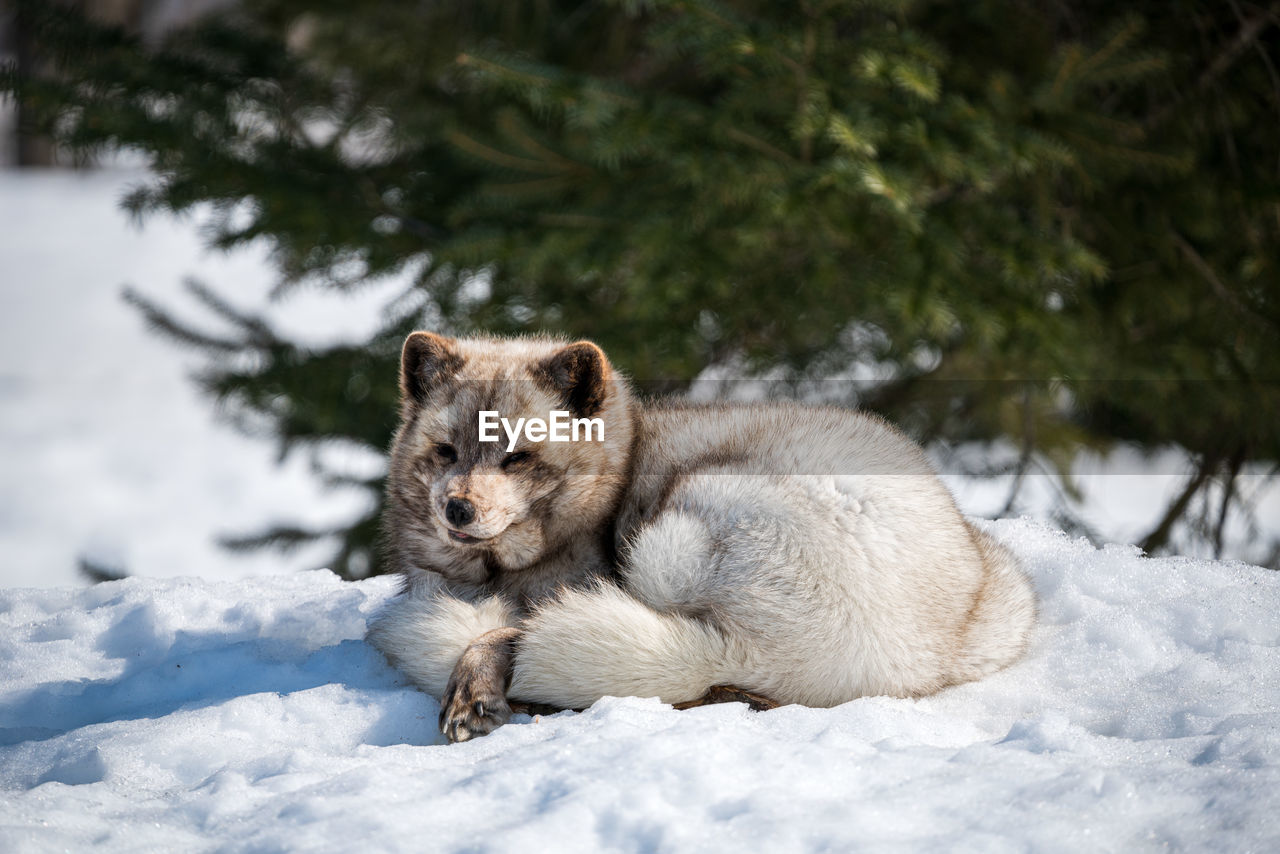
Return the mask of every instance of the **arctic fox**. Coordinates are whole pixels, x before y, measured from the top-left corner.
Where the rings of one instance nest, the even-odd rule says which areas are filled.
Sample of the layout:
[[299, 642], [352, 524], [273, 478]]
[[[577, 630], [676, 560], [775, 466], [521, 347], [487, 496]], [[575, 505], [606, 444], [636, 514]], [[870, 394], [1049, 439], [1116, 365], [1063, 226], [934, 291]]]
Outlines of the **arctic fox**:
[[[778, 404], [742, 406], [639, 402], [596, 344], [548, 339], [453, 339], [417, 331], [403, 345], [401, 424], [392, 445], [385, 530], [391, 559], [404, 574], [404, 590], [371, 625], [368, 638], [419, 687], [442, 700], [441, 728], [453, 742], [485, 734], [509, 719], [511, 701], [580, 709], [607, 695], [657, 697], [672, 704], [690, 703], [725, 685], [778, 702], [828, 707], [867, 695], [920, 696], [992, 673], [1021, 656], [1035, 620], [1035, 594], [1014, 557], [997, 541], [967, 523], [915, 444], [878, 418], [845, 409]], [[511, 424], [568, 417], [597, 420], [603, 429], [574, 440], [551, 441], [546, 429], [481, 441], [481, 422], [496, 424], [494, 412]]]

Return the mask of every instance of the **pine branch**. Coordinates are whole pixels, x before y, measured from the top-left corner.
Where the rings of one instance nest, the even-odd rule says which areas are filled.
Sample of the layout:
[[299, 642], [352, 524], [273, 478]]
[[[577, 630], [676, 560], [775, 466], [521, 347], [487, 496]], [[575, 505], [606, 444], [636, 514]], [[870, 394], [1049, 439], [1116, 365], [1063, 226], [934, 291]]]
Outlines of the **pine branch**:
[[1181, 519], [1195, 494], [1202, 488], [1218, 465], [1218, 457], [1206, 454], [1202, 459], [1198, 469], [1179, 495], [1169, 506], [1157, 526], [1141, 540], [1140, 547], [1148, 554], [1152, 554], [1167, 544], [1174, 525]]
[[[727, 137], [745, 145], [782, 163], [790, 165], [797, 163], [796, 158], [784, 151], [736, 127], [729, 126], [723, 130]], [[805, 155], [801, 158], [807, 161], [809, 156]]]
[[1020, 491], [1027, 473], [1032, 463], [1035, 449], [1035, 422], [1032, 403], [1032, 394], [1029, 386], [1024, 389], [1023, 399], [1021, 408], [1023, 417], [1021, 449], [1013, 483], [1005, 505], [997, 515], [1002, 518], [1008, 516], [1013, 509], [1015, 501]]
[[218, 538], [219, 545], [231, 551], [238, 552], [251, 551], [269, 547], [284, 553], [290, 553], [303, 546], [334, 535], [335, 530], [319, 530], [303, 528], [299, 526], [279, 525], [256, 534], [240, 535], [223, 535]]
[[122, 567], [93, 560], [82, 555], [77, 559], [77, 568], [80, 574], [92, 583], [99, 583], [115, 581], [129, 577], [129, 572]]
[[1171, 230], [1170, 235], [1173, 241], [1202, 279], [1210, 285], [1216, 295], [1239, 317], [1264, 329], [1272, 326], [1268, 319], [1250, 309], [1223, 283], [1211, 266], [1182, 234]]
[[561, 176], [566, 170], [560, 164], [506, 153], [482, 143], [460, 130], [452, 130], [446, 133], [446, 138], [460, 149], [491, 164], [502, 167], [519, 171]]
[[1280, 0], [1278, 0], [1244, 23], [1234, 39], [1219, 52], [1189, 90], [1179, 93], [1175, 99], [1148, 116], [1144, 123], [1145, 128], [1150, 131], [1165, 123], [1187, 100], [1202, 95], [1224, 74], [1255, 44], [1269, 25], [1275, 23], [1280, 15]]
[[591, 172], [590, 168], [562, 155], [539, 142], [520, 119], [514, 110], [507, 110], [498, 115], [496, 127], [513, 140], [522, 148], [544, 162], [556, 164], [562, 170], [566, 172], [578, 171]]
[[267, 323], [259, 317], [241, 311], [233, 306], [204, 283], [188, 276], [183, 283], [187, 290], [217, 315], [228, 321], [247, 335], [243, 343], [258, 349], [267, 349], [284, 345], [283, 341], [277, 336]]
[[[1280, 75], [1266, 50], [1255, 40], [1252, 46], [1266, 69], [1272, 85], [1271, 93], [1277, 107], [1280, 108]], [[1246, 19], [1236, 0], [1230, 0], [1231, 7], [1238, 21], [1242, 26], [1246, 25]], [[1273, 19], [1280, 24], [1280, 16], [1272, 15]]]
[[230, 354], [240, 352], [243, 348], [243, 342], [200, 332], [176, 322], [156, 304], [132, 288], [126, 288], [122, 295], [124, 301], [139, 310], [149, 328], [166, 336], [178, 343], [194, 348], [211, 352]]
[[1211, 529], [1213, 540], [1215, 559], [1221, 559], [1223, 551], [1224, 538], [1227, 516], [1233, 501], [1237, 496], [1235, 486], [1238, 477], [1246, 457], [1245, 450], [1242, 445], [1232, 456], [1228, 466], [1227, 476], [1223, 485], [1223, 494], [1216, 522]]

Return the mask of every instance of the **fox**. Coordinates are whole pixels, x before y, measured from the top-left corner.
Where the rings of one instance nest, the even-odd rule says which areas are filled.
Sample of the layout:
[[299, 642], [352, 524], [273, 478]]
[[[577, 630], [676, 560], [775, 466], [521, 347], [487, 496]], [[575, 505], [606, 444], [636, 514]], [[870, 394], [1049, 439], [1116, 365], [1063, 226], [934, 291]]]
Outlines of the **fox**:
[[[385, 555], [401, 576], [401, 590], [370, 623], [366, 638], [417, 687], [440, 700], [439, 726], [450, 743], [486, 735], [509, 720], [515, 708], [584, 709], [605, 696], [655, 697], [678, 708], [727, 699], [746, 700], [759, 709], [788, 704], [828, 708], [866, 696], [919, 697], [991, 675], [1023, 656], [1036, 621], [1037, 597], [1013, 552], [965, 519], [918, 445], [879, 417], [852, 409], [791, 403], [733, 404], [640, 399], [596, 343], [555, 338], [448, 337], [420, 330], [404, 341], [400, 366], [400, 421], [390, 448], [384, 519]], [[603, 428], [575, 441], [547, 441], [544, 430], [509, 430], [553, 417], [589, 418]], [[507, 432], [495, 441], [480, 428], [501, 416]]]

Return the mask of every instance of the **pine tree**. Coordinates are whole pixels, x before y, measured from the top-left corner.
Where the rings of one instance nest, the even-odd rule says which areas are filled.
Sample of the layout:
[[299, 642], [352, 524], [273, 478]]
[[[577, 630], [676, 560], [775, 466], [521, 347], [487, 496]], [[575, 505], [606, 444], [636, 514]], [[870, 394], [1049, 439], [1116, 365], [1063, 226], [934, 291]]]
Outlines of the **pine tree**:
[[[1069, 463], [1081, 448], [1182, 446], [1199, 466], [1145, 546], [1168, 547], [1178, 519], [1194, 518], [1217, 547], [1245, 466], [1280, 459], [1278, 252], [1280, 177], [1274, 142], [1280, 108], [1278, 4], [1035, 2], [704, 2], [380, 3], [373, 7], [272, 0], [244, 5], [153, 45], [55, 6], [31, 12], [47, 51], [59, 57], [57, 76], [4, 79], [74, 151], [126, 146], [151, 154], [157, 180], [128, 201], [135, 213], [213, 203], [222, 215], [212, 243], [226, 248], [266, 236], [274, 246], [284, 290], [306, 280], [345, 290], [379, 275], [416, 271], [397, 315], [366, 345], [309, 351], [201, 289], [205, 303], [239, 332], [211, 338], [134, 295], [154, 325], [210, 355], [205, 386], [228, 406], [270, 424], [285, 452], [339, 438], [381, 451], [390, 435], [399, 339], [419, 325], [454, 332], [552, 330], [595, 339], [644, 386], [679, 389], [709, 366], [783, 379], [793, 393], [823, 378], [874, 375], [875, 381], [817, 382], [821, 394], [882, 412], [924, 441], [1006, 442], [1019, 449], [1018, 471], [1049, 466], [1070, 492]], [[370, 557], [377, 510], [348, 529], [318, 532], [282, 526], [236, 544], [295, 543], [323, 534], [342, 540], [334, 569], [349, 573]]]

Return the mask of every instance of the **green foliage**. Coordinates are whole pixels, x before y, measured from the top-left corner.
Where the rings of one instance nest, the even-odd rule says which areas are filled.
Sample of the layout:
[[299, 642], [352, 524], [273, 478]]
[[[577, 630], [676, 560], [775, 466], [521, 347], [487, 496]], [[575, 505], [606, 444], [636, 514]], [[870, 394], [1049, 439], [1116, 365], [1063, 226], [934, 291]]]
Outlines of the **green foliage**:
[[[60, 74], [40, 79], [3, 78], [73, 151], [125, 146], [151, 154], [157, 181], [128, 202], [136, 213], [214, 203], [213, 245], [230, 247], [265, 236], [275, 249], [284, 287], [308, 279], [347, 289], [378, 275], [414, 271], [417, 295], [368, 346], [306, 351], [202, 292], [208, 305], [239, 329], [238, 337], [213, 341], [143, 304], [153, 323], [211, 355], [205, 385], [233, 409], [267, 421], [285, 449], [343, 439], [381, 450], [390, 436], [398, 339], [417, 324], [458, 332], [550, 330], [598, 340], [622, 368], [641, 380], [676, 388], [712, 364], [806, 379], [873, 365], [882, 383], [847, 385], [846, 399], [883, 412], [923, 439], [1003, 440], [1062, 472], [1077, 449], [1128, 441], [1150, 450], [1177, 443], [1200, 460], [1198, 494], [1231, 496], [1245, 462], [1280, 459], [1277, 400], [1280, 183], [1275, 144], [1280, 105], [1275, 11], [1205, 2], [917, 2], [409, 2], [368, 5], [262, 0], [150, 45], [50, 4], [27, 4]], [[295, 543], [315, 533], [341, 537], [340, 571], [373, 541], [372, 515], [347, 532], [276, 531], [240, 543]], [[1146, 545], [1165, 546], [1170, 531], [1155, 530]]]

